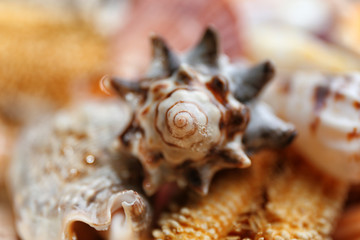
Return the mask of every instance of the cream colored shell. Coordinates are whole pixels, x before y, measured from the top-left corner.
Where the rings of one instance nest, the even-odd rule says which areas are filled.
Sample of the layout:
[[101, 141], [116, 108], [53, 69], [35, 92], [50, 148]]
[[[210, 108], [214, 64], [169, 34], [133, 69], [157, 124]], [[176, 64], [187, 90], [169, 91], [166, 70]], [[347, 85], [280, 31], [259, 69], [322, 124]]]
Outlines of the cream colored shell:
[[[151, 148], [155, 150], [162, 150], [165, 158], [172, 164], [179, 164], [185, 161], [186, 159], [199, 160], [203, 158], [207, 155], [210, 148], [220, 141], [220, 137], [219, 124], [221, 113], [217, 106], [212, 103], [210, 97], [206, 92], [193, 89], [176, 88], [176, 85], [171, 83], [173, 81], [159, 81], [152, 89], [162, 86], [165, 88], [164, 93], [170, 95], [158, 102], [153, 98], [157, 97], [153, 90], [149, 92], [153, 97], [142, 109], [150, 108], [149, 112], [140, 117], [140, 125], [144, 128], [146, 140]], [[148, 126], [149, 124], [156, 122], [153, 126]], [[154, 122], [147, 121], [154, 118]]]
[[317, 72], [298, 72], [288, 77], [278, 78], [270, 87], [265, 95], [265, 99], [274, 109], [279, 115], [293, 123], [294, 123], [299, 132], [299, 136], [295, 143], [298, 148], [308, 157], [311, 162], [323, 170], [339, 178], [352, 182], [360, 182], [360, 74], [356, 73], [344, 75], [327, 75]]
[[130, 167], [132, 163], [119, 153], [115, 141], [116, 137], [129, 120], [130, 115], [128, 109], [118, 101], [99, 101], [75, 106], [70, 110], [59, 112], [52, 118], [46, 118], [40, 121], [37, 125], [29, 127], [21, 137], [16, 149], [15, 156], [12, 162], [10, 179], [13, 202], [16, 218], [17, 231], [22, 240], [51, 240], [89, 239], [85, 236], [78, 236], [83, 231], [77, 230], [79, 226], [86, 226], [88, 234], [98, 234], [106, 239], [115, 240], [120, 238], [127, 240], [140, 239], [145, 234], [150, 222], [150, 211], [146, 200], [140, 194], [135, 191], [136, 187], [130, 180], [137, 177], [136, 172], [131, 172]]

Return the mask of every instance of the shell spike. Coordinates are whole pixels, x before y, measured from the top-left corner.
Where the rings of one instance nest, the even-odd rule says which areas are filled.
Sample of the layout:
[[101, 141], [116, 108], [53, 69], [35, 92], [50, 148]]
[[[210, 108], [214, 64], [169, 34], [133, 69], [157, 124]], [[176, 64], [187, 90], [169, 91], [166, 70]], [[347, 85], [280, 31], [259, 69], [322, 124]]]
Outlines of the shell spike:
[[227, 157], [225, 162], [235, 168], [245, 168], [250, 167], [251, 163], [251, 161], [246, 154], [241, 148], [237, 148], [239, 149], [229, 149], [229, 151], [226, 151], [229, 153]]
[[248, 70], [245, 74], [241, 72], [240, 76], [234, 76], [236, 80], [237, 84], [234, 95], [236, 99], [242, 102], [246, 102], [249, 101], [257, 96], [268, 82], [274, 77], [275, 73], [275, 69], [273, 64], [269, 61], [266, 61], [254, 66]]
[[252, 112], [252, 117], [245, 133], [243, 140], [245, 146], [248, 151], [252, 151], [261, 149], [266, 148], [275, 148], [273, 149], [281, 148], [290, 144], [294, 139], [297, 134], [295, 127], [291, 124], [285, 122], [276, 116], [266, 104], [261, 102], [254, 104], [255, 103], [250, 104], [251, 114]]
[[142, 94], [146, 89], [145, 89], [142, 87], [140, 82], [134, 81], [130, 81], [120, 78], [113, 77], [110, 81], [112, 88], [123, 98], [125, 98], [128, 93], [132, 93], [138, 95]]
[[183, 83], [189, 85], [196, 77], [192, 72], [190, 68], [185, 64], [181, 64], [179, 68], [175, 79], [176, 79], [177, 82]]
[[189, 186], [197, 192], [202, 195], [207, 195], [208, 193], [211, 182], [214, 176], [219, 170], [227, 168], [246, 168], [251, 165], [251, 161], [242, 149], [228, 149], [220, 150], [218, 153], [213, 155], [223, 157], [223, 159], [219, 161], [219, 159], [214, 159], [206, 164], [202, 166], [198, 167], [196, 171], [190, 171], [191, 175], [188, 174], [188, 178]]
[[204, 196], [208, 194], [212, 178], [216, 171], [211, 171], [210, 174], [199, 171], [199, 173], [201, 180], [201, 185], [200, 187], [195, 189], [200, 195]]
[[170, 49], [162, 38], [155, 34], [151, 36], [152, 52], [153, 58], [149, 69], [146, 75], [149, 78], [156, 78], [170, 76], [179, 66], [179, 60], [175, 53], [170, 50]]
[[219, 169], [218, 165], [209, 163], [198, 168], [188, 172], [187, 176], [187, 180], [190, 188], [194, 190], [199, 194], [203, 196], [207, 195], [210, 187], [211, 181], [214, 175]]
[[218, 67], [219, 47], [219, 43], [218, 36], [216, 32], [213, 28], [209, 27], [208, 27], [204, 33], [203, 36], [194, 49], [191, 50], [188, 54], [186, 58], [187, 62], [191, 64], [204, 64], [210, 67]]

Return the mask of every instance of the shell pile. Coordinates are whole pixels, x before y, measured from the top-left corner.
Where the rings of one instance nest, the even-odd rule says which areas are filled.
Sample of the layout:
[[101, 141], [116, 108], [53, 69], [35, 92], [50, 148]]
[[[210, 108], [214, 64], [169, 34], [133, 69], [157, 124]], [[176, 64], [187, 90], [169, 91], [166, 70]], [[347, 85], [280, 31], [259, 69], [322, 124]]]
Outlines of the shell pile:
[[248, 167], [251, 163], [246, 153], [268, 147], [273, 148], [282, 147], [291, 142], [295, 135], [295, 131], [293, 126], [284, 122], [275, 116], [267, 106], [256, 100], [257, 95], [274, 75], [274, 68], [270, 62], [265, 62], [248, 69], [243, 65], [231, 65], [226, 57], [219, 54], [218, 37], [214, 30], [209, 28], [195, 47], [184, 55], [178, 56], [168, 48], [164, 41], [158, 36], [152, 36], [153, 54], [153, 60], [144, 78], [137, 81], [132, 82], [116, 78], [112, 79], [112, 86], [132, 107], [134, 111], [131, 123], [121, 135], [120, 140], [123, 151], [129, 152], [139, 159], [144, 168], [146, 177], [142, 186], [148, 195], [152, 195], [165, 182], [177, 181], [180, 186], [189, 185], [200, 192], [206, 195], [212, 176], [219, 170], [225, 168], [241, 168]]

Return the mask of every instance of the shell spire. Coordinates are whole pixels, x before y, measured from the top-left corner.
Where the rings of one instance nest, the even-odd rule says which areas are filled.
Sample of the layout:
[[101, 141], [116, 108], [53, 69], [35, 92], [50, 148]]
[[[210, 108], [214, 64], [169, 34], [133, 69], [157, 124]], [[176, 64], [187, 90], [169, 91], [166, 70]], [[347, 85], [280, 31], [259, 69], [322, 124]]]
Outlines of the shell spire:
[[189, 64], [204, 64], [210, 67], [218, 67], [219, 47], [219, 42], [216, 30], [210, 27], [208, 28], [207, 28], [198, 44], [187, 54], [186, 58]]
[[149, 78], [154, 78], [170, 76], [179, 66], [179, 62], [178, 58], [175, 53], [171, 51], [165, 42], [162, 38], [154, 34], [151, 38], [153, 57], [150, 67], [146, 75]]
[[[213, 176], [218, 171], [225, 168], [244, 168], [250, 166], [251, 162], [246, 153], [250, 148], [254, 151], [264, 147], [275, 147], [269, 144], [272, 140], [264, 139], [263, 132], [269, 129], [279, 129], [281, 133], [285, 130], [269, 122], [256, 121], [251, 116], [252, 109], [256, 110], [254, 117], [258, 118], [269, 115], [268, 111], [262, 114], [262, 108], [254, 108], [258, 104], [255, 98], [264, 86], [271, 78], [274, 71], [272, 65], [268, 62], [245, 71], [238, 76], [228, 72], [230, 68], [226, 58], [221, 58], [219, 54], [218, 37], [214, 29], [208, 28], [197, 45], [186, 54], [176, 57], [160, 37], [152, 37], [154, 58], [146, 77], [137, 83], [127, 85], [121, 81], [113, 80], [114, 89], [127, 101], [133, 105], [133, 119], [125, 131], [121, 133], [120, 140], [122, 151], [129, 152], [140, 160], [145, 172], [143, 187], [148, 196], [154, 194], [161, 185], [166, 182], [176, 181], [180, 186], [191, 186], [200, 193], [206, 194]], [[246, 101], [241, 102], [236, 94], [242, 92], [243, 88], [253, 92], [246, 96]], [[282, 135], [278, 134], [274, 137], [277, 143], [276, 147], [284, 146], [290, 142], [276, 139]], [[133, 101], [132, 95], [139, 96], [140, 92], [142, 97], [140, 101]], [[259, 141], [263, 143], [253, 148], [255, 142]], [[282, 126], [283, 122], [279, 120], [276, 122]], [[244, 143], [244, 135], [247, 139]]]

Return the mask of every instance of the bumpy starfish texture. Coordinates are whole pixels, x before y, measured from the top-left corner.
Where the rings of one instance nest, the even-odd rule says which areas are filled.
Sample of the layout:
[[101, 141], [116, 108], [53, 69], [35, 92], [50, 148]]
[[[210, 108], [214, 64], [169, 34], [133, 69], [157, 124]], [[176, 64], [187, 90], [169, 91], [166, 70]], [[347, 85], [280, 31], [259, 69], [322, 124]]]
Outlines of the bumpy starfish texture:
[[274, 116], [270, 110], [255, 100], [257, 96], [264, 86], [274, 75], [274, 68], [270, 62], [265, 62], [247, 70], [242, 66], [231, 65], [225, 55], [220, 57], [217, 33], [209, 27], [205, 32], [202, 38], [194, 48], [182, 56], [178, 56], [170, 50], [162, 39], [157, 36], [152, 36], [153, 60], [144, 78], [138, 81], [128, 81], [116, 78], [112, 79], [112, 86], [133, 108], [133, 119], [126, 130], [121, 134], [120, 139], [122, 150], [129, 152], [140, 160], [145, 170], [145, 178], [143, 186], [147, 194], [152, 195], [163, 182], [176, 181], [181, 186], [189, 185], [203, 194], [207, 193], [211, 179], [216, 172], [225, 168], [244, 168], [250, 166], [251, 162], [246, 153], [269, 147], [281, 147], [292, 141], [295, 132], [293, 127]]

